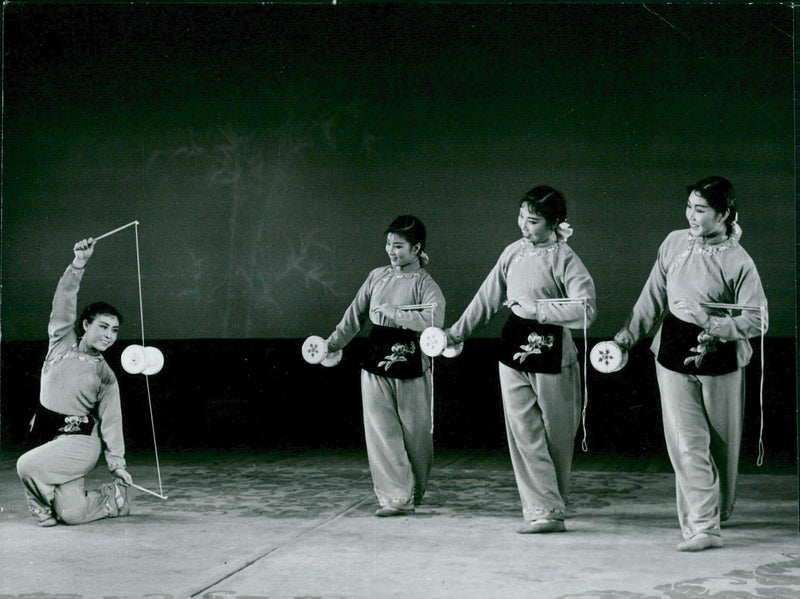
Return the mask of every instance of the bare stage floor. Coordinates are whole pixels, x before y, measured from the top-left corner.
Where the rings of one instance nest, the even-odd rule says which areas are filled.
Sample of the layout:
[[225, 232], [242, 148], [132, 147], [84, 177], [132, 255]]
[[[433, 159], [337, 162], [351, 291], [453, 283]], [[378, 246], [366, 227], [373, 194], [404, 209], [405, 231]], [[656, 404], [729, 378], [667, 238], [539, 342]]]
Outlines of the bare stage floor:
[[[6, 452], [0, 461], [0, 598], [146, 597], [263, 598], [593, 598], [670, 599], [696, 597], [735, 598], [800, 597], [797, 479], [791, 467], [764, 471], [743, 465], [736, 512], [722, 530], [725, 547], [694, 554], [676, 552], [679, 536], [671, 471], [664, 463], [576, 455], [566, 534], [520, 535], [514, 532], [522, 517], [509, 457], [502, 453], [448, 452], [437, 455], [426, 500], [412, 517], [378, 518], [366, 457], [361, 451], [191, 452], [162, 454], [160, 464], [165, 501], [138, 491], [130, 491], [131, 516], [73, 527], [38, 528], [29, 517], [14, 465], [18, 453]], [[130, 470], [137, 484], [159, 491], [154, 459], [138, 454], [131, 459]], [[89, 478], [96, 484], [109, 479], [103, 461]]]

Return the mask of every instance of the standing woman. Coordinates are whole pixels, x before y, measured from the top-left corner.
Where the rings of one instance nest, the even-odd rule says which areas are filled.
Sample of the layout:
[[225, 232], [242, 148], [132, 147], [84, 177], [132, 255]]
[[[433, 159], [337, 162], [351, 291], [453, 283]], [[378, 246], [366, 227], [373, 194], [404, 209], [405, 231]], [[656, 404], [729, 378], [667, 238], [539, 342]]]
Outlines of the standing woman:
[[[626, 324], [615, 336], [615, 341], [627, 350], [658, 326], [651, 348], [656, 357], [656, 372], [660, 391], [664, 431], [668, 451], [676, 476], [677, 512], [684, 540], [678, 546], [678, 551], [697, 551], [722, 546], [719, 523], [729, 517], [734, 506], [744, 408], [744, 369], [753, 354], [748, 339], [766, 331], [767, 301], [753, 260], [739, 243], [742, 228], [738, 227], [733, 185], [724, 177], [712, 176], [687, 187], [688, 199], [685, 212], [690, 228], [670, 233], [659, 248], [656, 262]], [[763, 307], [764, 323], [758, 313], [745, 310], [733, 317], [725, 310], [704, 307], [701, 303], [721, 303]]]
[[[566, 222], [567, 212], [564, 196], [552, 187], [543, 185], [532, 188], [520, 201], [518, 223], [523, 238], [507, 246], [461, 317], [446, 331], [450, 343], [455, 344], [464, 340], [480, 325], [486, 324], [504, 305], [512, 308], [501, 337], [499, 373], [509, 448], [522, 506], [524, 522], [518, 533], [561, 532], [565, 530], [564, 520], [575, 438], [581, 418], [581, 377], [577, 351], [569, 329], [588, 327], [596, 317], [596, 295], [593, 280], [581, 260], [565, 241], [573, 232]], [[581, 301], [560, 304], [551, 300], [574, 299]]]
[[[391, 264], [371, 271], [334, 331], [326, 340], [331, 354], [347, 345], [360, 330], [368, 316], [372, 323], [368, 349], [362, 362], [361, 383], [366, 446], [375, 492], [381, 507], [375, 515], [381, 517], [413, 514], [425, 492], [433, 458], [432, 411], [432, 376], [430, 359], [420, 351], [419, 332], [430, 326], [444, 326], [445, 299], [438, 285], [424, 267], [429, 260], [425, 253], [426, 231], [422, 222], [412, 214], [396, 217], [385, 231], [386, 250]], [[429, 305], [428, 309], [403, 309], [402, 306], [417, 306]]]
[[[74, 258], [57, 285], [48, 329], [49, 345], [41, 376], [40, 405], [31, 425], [52, 439], [26, 453], [17, 461], [17, 472], [24, 486], [30, 512], [39, 526], [53, 526], [59, 523], [80, 524], [108, 517], [126, 516], [129, 512], [125, 486], [133, 481], [126, 468], [119, 389], [116, 377], [101, 354], [116, 341], [122, 318], [118, 311], [108, 304], [101, 302], [88, 305], [76, 322], [77, 295], [86, 264], [94, 251], [95, 240], [90, 238], [74, 244]], [[94, 469], [103, 449], [106, 462], [117, 482], [102, 484], [98, 490], [84, 491], [85, 476]]]

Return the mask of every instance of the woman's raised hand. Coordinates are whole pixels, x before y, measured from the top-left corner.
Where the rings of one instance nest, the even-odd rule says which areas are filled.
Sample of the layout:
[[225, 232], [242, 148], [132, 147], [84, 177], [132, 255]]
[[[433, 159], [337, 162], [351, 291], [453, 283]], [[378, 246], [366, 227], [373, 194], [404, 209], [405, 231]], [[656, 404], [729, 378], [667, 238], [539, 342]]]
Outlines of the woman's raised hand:
[[95, 239], [91, 238], [81, 240], [75, 243], [73, 250], [75, 256], [72, 263], [75, 268], [83, 268], [93, 253], [95, 244]]

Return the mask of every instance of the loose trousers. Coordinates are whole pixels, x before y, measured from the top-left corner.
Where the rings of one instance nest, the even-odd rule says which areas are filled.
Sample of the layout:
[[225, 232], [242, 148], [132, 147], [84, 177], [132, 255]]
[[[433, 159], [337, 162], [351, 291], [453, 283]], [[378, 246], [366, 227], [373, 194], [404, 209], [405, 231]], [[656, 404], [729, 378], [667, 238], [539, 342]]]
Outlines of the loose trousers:
[[699, 533], [720, 534], [720, 511], [731, 513], [735, 502], [744, 410], [744, 368], [722, 375], [690, 375], [674, 372], [656, 363], [656, 372], [660, 390], [664, 432], [669, 456], [675, 472], [678, 517], [684, 539], [690, 539]]
[[426, 489], [433, 458], [433, 437], [431, 429], [432, 375], [430, 369], [420, 377], [412, 379], [399, 379], [380, 376], [361, 370], [361, 380], [363, 413], [368, 459], [375, 492], [381, 506], [409, 509], [420, 502]]
[[544, 518], [563, 520], [568, 495], [575, 436], [579, 427], [581, 414], [580, 366], [576, 363], [563, 367], [560, 374], [525, 373], [499, 363], [499, 373], [509, 449], [518, 489], [522, 503], [523, 517], [528, 521]]
[[98, 437], [87, 435], [62, 435], [23, 454], [17, 461], [17, 473], [24, 485], [29, 510], [36, 521], [43, 525], [54, 519], [69, 524], [80, 524], [116, 515], [117, 511], [114, 498], [114, 487], [109, 483], [94, 491], [84, 491], [85, 477], [96, 465], [101, 452], [101, 444]]

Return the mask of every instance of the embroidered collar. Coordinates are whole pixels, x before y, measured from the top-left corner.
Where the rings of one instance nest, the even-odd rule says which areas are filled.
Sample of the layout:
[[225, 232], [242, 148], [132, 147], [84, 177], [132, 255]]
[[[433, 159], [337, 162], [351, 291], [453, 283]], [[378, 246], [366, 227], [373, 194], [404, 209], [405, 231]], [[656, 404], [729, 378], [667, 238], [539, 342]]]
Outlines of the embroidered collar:
[[104, 360], [102, 354], [93, 355], [78, 349], [78, 344], [76, 341], [67, 351], [64, 355], [75, 358], [82, 361], [91, 362], [99, 362]]
[[66, 359], [75, 359], [82, 362], [91, 363], [99, 363], [104, 361], [102, 354], [95, 356], [79, 351], [77, 347], [77, 342], [69, 348], [54, 356], [50, 359], [46, 361], [43, 367], [43, 372], [47, 372], [54, 365]]
[[545, 255], [554, 252], [559, 249], [560, 246], [566, 242], [559, 240], [549, 245], [543, 246], [536, 245], [524, 238], [520, 240], [520, 251], [516, 259], [518, 259], [525, 255]]
[[726, 240], [718, 244], [708, 245], [704, 243], [699, 239], [688, 232], [688, 242], [691, 252], [707, 255], [713, 255], [725, 251], [730, 248], [738, 245], [738, 235], [730, 235]]
[[396, 270], [389, 265], [388, 270], [381, 278], [381, 281], [385, 281], [391, 278], [400, 279], [411, 279], [419, 277], [423, 275], [425, 271], [423, 268], [413, 271], [408, 271]]
[[741, 229], [737, 224], [728, 239], [721, 243], [712, 245], [707, 245], [703, 243], [689, 232], [687, 232], [687, 247], [680, 252], [668, 268], [668, 276], [671, 276], [679, 266], [683, 264], [691, 254], [698, 254], [706, 256], [713, 256], [738, 245], [739, 238], [741, 237]]

